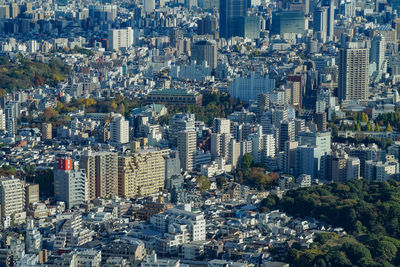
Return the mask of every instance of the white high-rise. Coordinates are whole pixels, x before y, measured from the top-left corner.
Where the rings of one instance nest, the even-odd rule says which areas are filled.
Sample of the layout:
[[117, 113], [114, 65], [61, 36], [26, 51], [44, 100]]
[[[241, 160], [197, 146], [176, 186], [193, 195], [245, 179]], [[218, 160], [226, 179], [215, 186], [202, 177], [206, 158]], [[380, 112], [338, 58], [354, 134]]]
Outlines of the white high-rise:
[[110, 125], [111, 138], [110, 139], [111, 143], [119, 145], [129, 143], [129, 122], [125, 120], [125, 119], [122, 115], [118, 114], [118, 115], [112, 117]]
[[248, 102], [252, 100], [256, 100], [259, 94], [271, 92], [275, 87], [275, 80], [271, 79], [267, 76], [264, 76], [259, 73], [252, 72], [250, 77], [239, 77], [235, 78], [231, 84], [230, 89], [231, 96], [234, 98], [238, 98], [243, 101]]
[[110, 49], [113, 50], [117, 51], [121, 49], [122, 48], [128, 48], [133, 45], [134, 41], [133, 35], [133, 31], [131, 27], [127, 27], [126, 29], [113, 29], [109, 31], [109, 41]]

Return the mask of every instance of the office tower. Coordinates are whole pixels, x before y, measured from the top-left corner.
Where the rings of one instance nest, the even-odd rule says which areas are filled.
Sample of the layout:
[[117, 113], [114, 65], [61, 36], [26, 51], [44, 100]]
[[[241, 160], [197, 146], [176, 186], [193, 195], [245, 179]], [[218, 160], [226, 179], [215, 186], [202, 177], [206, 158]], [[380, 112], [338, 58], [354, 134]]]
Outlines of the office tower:
[[375, 36], [374, 36], [371, 42], [370, 55], [370, 64], [375, 64], [375, 70], [373, 76], [375, 76], [377, 80], [380, 80], [383, 74], [387, 72], [387, 64], [385, 59], [385, 55], [386, 47], [385, 38], [381, 35], [377, 35]]
[[19, 8], [18, 3], [11, 3], [10, 6], [10, 18], [14, 18], [18, 17], [18, 16], [20, 12]]
[[295, 139], [295, 124], [293, 120], [285, 120], [280, 122], [279, 133], [279, 151], [284, 151], [286, 141], [294, 141]]
[[105, 22], [110, 21], [108, 22], [114, 21], [117, 16], [117, 6], [115, 5], [93, 5], [89, 6], [89, 15], [93, 20], [101, 22]]
[[317, 7], [314, 12], [313, 31], [320, 34], [320, 39], [324, 42], [326, 42], [328, 33], [328, 8], [326, 7]]
[[9, 19], [10, 17], [10, 10], [9, 5], [1, 5], [0, 8], [0, 19]]
[[314, 119], [317, 126], [317, 130], [320, 131], [325, 132], [327, 129], [327, 119], [326, 112], [322, 112], [320, 113], [315, 113], [314, 115]]
[[145, 150], [139, 150], [128, 156], [123, 156], [118, 158], [118, 193], [120, 196], [130, 198], [140, 196], [147, 196], [158, 192], [164, 188], [165, 174], [164, 155], [168, 154], [170, 150], [163, 150], [147, 149]]
[[255, 39], [260, 38], [260, 32], [261, 28], [260, 21], [260, 17], [256, 16], [246, 16], [244, 20], [244, 30], [243, 37], [251, 39]]
[[291, 33], [304, 34], [305, 29], [305, 25], [304, 14], [302, 11], [277, 11], [273, 13], [272, 22], [272, 33], [282, 35], [286, 33]]
[[24, 187], [21, 180], [17, 179], [12, 176], [11, 178], [5, 177], [0, 178], [0, 208], [3, 227], [6, 228], [9, 226], [13, 218], [18, 214], [23, 212], [25, 207], [25, 194]]
[[109, 39], [110, 49], [113, 50], [117, 51], [121, 49], [122, 48], [128, 48], [133, 45], [134, 41], [133, 31], [131, 27], [129, 27], [125, 29], [113, 29], [109, 31]]
[[194, 166], [194, 159], [196, 151], [197, 141], [196, 132], [191, 130], [185, 130], [187, 131], [182, 131], [178, 133], [177, 140], [177, 148], [179, 152], [179, 157], [181, 162], [181, 166], [183, 171], [187, 171], [189, 172], [193, 170]]
[[40, 201], [39, 196], [39, 185], [37, 184], [25, 184], [25, 207], [28, 208], [30, 204], [37, 203]]
[[212, 129], [213, 133], [218, 133], [222, 134], [225, 133], [229, 134], [231, 131], [231, 122], [229, 119], [221, 118], [216, 118], [213, 120]]
[[6, 120], [5, 115], [2, 109], [0, 109], [0, 131], [2, 131], [6, 130]]
[[48, 140], [52, 139], [52, 124], [50, 123], [42, 123], [42, 139], [44, 140]]
[[238, 98], [243, 101], [248, 102], [252, 100], [256, 100], [259, 94], [266, 93], [270, 92], [275, 89], [275, 80], [261, 74], [257, 72], [251, 72], [250, 77], [236, 77], [232, 82], [230, 88], [231, 97]]
[[88, 184], [86, 178], [85, 170], [75, 170], [74, 168], [72, 159], [67, 156], [62, 156], [58, 158], [58, 164], [54, 168], [54, 196], [56, 201], [64, 201], [68, 209], [78, 205], [83, 204], [88, 200]]
[[150, 13], [154, 11], [155, 9], [155, 0], [143, 0], [144, 2], [144, 10], [146, 13]]
[[129, 121], [125, 120], [125, 118], [121, 115], [119, 114], [111, 118], [110, 129], [111, 134], [110, 141], [110, 142], [115, 144], [118, 145], [129, 143]]
[[103, 198], [117, 196], [118, 194], [118, 154], [114, 152], [104, 151], [93, 152], [89, 150], [87, 150], [81, 155], [79, 163], [80, 168], [85, 170], [88, 183], [88, 197], [90, 201], [96, 198]]
[[333, 41], [334, 37], [335, 18], [335, 5], [334, 1], [330, 0], [328, 2], [329, 9], [328, 7], [328, 19], [327, 23], [328, 25], [327, 32], [327, 36], [329, 41]]
[[195, 114], [190, 114], [178, 113], [173, 115], [169, 122], [168, 137], [169, 145], [173, 147], [177, 147], [177, 140], [178, 132], [187, 130], [194, 131], [195, 131]]
[[192, 44], [191, 49], [191, 59], [196, 61], [197, 64], [200, 64], [204, 62], [207, 62], [207, 64], [211, 69], [215, 69], [217, 66], [217, 46], [215, 42], [213, 41], [208, 41], [202, 40]]
[[247, 10], [247, 0], [220, 0], [219, 14], [220, 14], [219, 20], [220, 32], [220, 37], [222, 38], [229, 39], [235, 36], [243, 37], [243, 28]]
[[369, 95], [369, 77], [368, 73], [369, 63], [369, 50], [363, 47], [360, 43], [355, 43], [351, 42], [346, 44], [346, 48], [341, 48], [339, 54], [339, 73], [338, 92], [338, 96], [340, 100], [366, 100]]
[[199, 35], [211, 34], [211, 35], [215, 34], [215, 33], [217, 29], [217, 24], [218, 22], [216, 17], [209, 15], [204, 18], [198, 21], [198, 25], [197, 32]]

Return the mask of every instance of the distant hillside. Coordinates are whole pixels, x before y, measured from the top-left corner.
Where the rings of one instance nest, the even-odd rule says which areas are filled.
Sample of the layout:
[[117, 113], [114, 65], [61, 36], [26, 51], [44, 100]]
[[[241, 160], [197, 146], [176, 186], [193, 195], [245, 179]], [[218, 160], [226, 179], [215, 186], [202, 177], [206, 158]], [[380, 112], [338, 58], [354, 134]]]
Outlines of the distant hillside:
[[21, 58], [18, 63], [10, 62], [8, 58], [4, 57], [0, 57], [0, 89], [4, 89], [9, 92], [18, 89], [28, 88], [34, 86], [40, 86], [46, 84], [54, 86], [61, 81], [67, 78], [68, 75], [71, 71], [70, 67], [65, 64], [60, 60], [56, 59], [51, 60], [49, 63], [44, 63]]

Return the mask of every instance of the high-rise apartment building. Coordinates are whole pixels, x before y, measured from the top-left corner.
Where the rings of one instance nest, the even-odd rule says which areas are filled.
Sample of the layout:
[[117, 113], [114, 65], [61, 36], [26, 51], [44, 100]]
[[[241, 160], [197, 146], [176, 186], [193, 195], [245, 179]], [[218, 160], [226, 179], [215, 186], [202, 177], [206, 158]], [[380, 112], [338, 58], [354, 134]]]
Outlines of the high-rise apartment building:
[[110, 139], [111, 143], [117, 144], [118, 145], [125, 144], [129, 143], [129, 121], [125, 120], [125, 118], [121, 115], [119, 114], [111, 118], [110, 129], [111, 136]]
[[179, 153], [179, 157], [181, 162], [181, 166], [184, 172], [185, 171], [192, 171], [194, 167], [194, 159], [196, 151], [197, 139], [196, 132], [192, 130], [185, 130], [187, 131], [182, 131], [178, 133], [177, 140], [177, 146]]
[[2, 131], [6, 130], [6, 120], [5, 115], [2, 109], [0, 109], [0, 131]]
[[102, 151], [94, 152], [87, 150], [81, 155], [79, 163], [80, 168], [85, 170], [88, 183], [88, 194], [89, 201], [99, 197], [101, 198], [117, 196], [118, 194], [118, 155], [116, 152]]
[[244, 30], [245, 20], [247, 9], [247, 0], [220, 0], [219, 13], [220, 15], [219, 19], [220, 33], [220, 37], [227, 39], [235, 36], [244, 37]]
[[209, 41], [203, 40], [195, 43], [191, 45], [191, 56], [192, 60], [196, 60], [196, 63], [199, 64], [203, 62], [207, 62], [208, 66], [210, 66], [211, 69], [215, 69], [217, 66], [217, 46], [215, 42], [213, 41]]
[[110, 49], [113, 50], [117, 51], [121, 49], [122, 48], [128, 48], [133, 45], [134, 41], [133, 37], [133, 31], [131, 27], [127, 27], [126, 29], [113, 29], [109, 31], [109, 39]]
[[351, 42], [346, 44], [346, 47], [340, 49], [339, 56], [339, 72], [338, 95], [340, 100], [366, 100], [369, 95], [369, 75], [368, 71], [369, 67], [369, 49], [366, 48], [360, 43]]
[[4, 227], [9, 226], [13, 216], [24, 211], [25, 205], [25, 194], [24, 187], [22, 183], [19, 179], [13, 177], [9, 178], [8, 177], [0, 178], [0, 206], [2, 222]]
[[85, 203], [88, 199], [88, 184], [86, 178], [85, 170], [75, 170], [72, 159], [67, 156], [63, 156], [58, 158], [58, 164], [54, 168], [54, 196], [56, 201], [61, 201], [65, 202], [67, 207], [70, 208]]
[[165, 170], [164, 155], [169, 154], [169, 150], [163, 150], [147, 149], [145, 150], [138, 150], [131, 155], [119, 157], [118, 162], [118, 191], [120, 196], [127, 197], [145, 196], [156, 193], [164, 188], [165, 174]]
[[45, 140], [51, 140], [52, 138], [52, 124], [50, 123], [42, 123], [42, 139]]

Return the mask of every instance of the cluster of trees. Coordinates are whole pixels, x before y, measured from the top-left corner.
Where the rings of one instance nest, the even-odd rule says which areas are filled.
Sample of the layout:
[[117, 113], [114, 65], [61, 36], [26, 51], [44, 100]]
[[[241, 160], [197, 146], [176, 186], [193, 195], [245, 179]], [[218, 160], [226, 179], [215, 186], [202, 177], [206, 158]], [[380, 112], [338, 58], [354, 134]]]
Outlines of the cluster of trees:
[[375, 121], [381, 126], [385, 125], [389, 125], [391, 129], [387, 129], [388, 131], [392, 131], [392, 126], [396, 128], [396, 129], [400, 129], [400, 111], [398, 110], [395, 111], [397, 112], [379, 114]]
[[385, 149], [393, 143], [393, 140], [390, 138], [375, 138], [367, 136], [366, 137], [356, 138], [349, 137], [345, 138], [346, 137], [333, 136], [332, 142], [344, 143], [357, 144], [361, 144], [361, 143], [367, 146], [370, 144], [377, 144], [381, 149]]
[[54, 178], [54, 174], [52, 169], [36, 169], [34, 165], [26, 165], [24, 168], [25, 174], [25, 178], [27, 182], [39, 184], [39, 191], [41, 197], [53, 197], [54, 195], [54, 187], [53, 182]]
[[212, 92], [203, 92], [203, 105], [194, 105], [196, 104], [188, 105], [169, 105], [168, 108], [169, 114], [173, 114], [183, 112], [194, 113], [196, 117], [196, 120], [201, 120], [210, 125], [214, 118], [224, 118], [235, 111], [241, 110], [244, 105], [245, 104], [235, 99], [230, 97], [230, 95], [226, 93]]
[[47, 84], [53, 86], [57, 85], [60, 81], [64, 80], [71, 71], [70, 67], [62, 62], [61, 60], [55, 59], [52, 60], [48, 63], [44, 63], [27, 59], [26, 59], [21, 56], [18, 63], [12, 62], [7, 57], [0, 57], [0, 88], [10, 92], [14, 90], [28, 88], [34, 86], [40, 86]]
[[250, 186], [255, 187], [261, 190], [263, 190], [266, 188], [277, 185], [277, 181], [279, 180], [279, 174], [272, 172], [266, 174], [266, 168], [259, 164], [255, 164], [253, 157], [250, 153], [247, 153], [242, 157], [239, 168], [237, 169], [235, 177], [236, 181], [240, 183], [244, 183]]
[[316, 243], [306, 250], [295, 246], [290, 249], [286, 255], [287, 260], [296, 266], [400, 266], [400, 227], [399, 223], [400, 215], [400, 182], [394, 180], [387, 182], [370, 182], [363, 180], [352, 180], [344, 184], [334, 183], [316, 187], [304, 188], [289, 191], [281, 200], [275, 196], [270, 196], [261, 203], [261, 210], [269, 210], [278, 209], [298, 217], [312, 217], [338, 227], [343, 227], [349, 234], [346, 239], [332, 234], [320, 235]]

